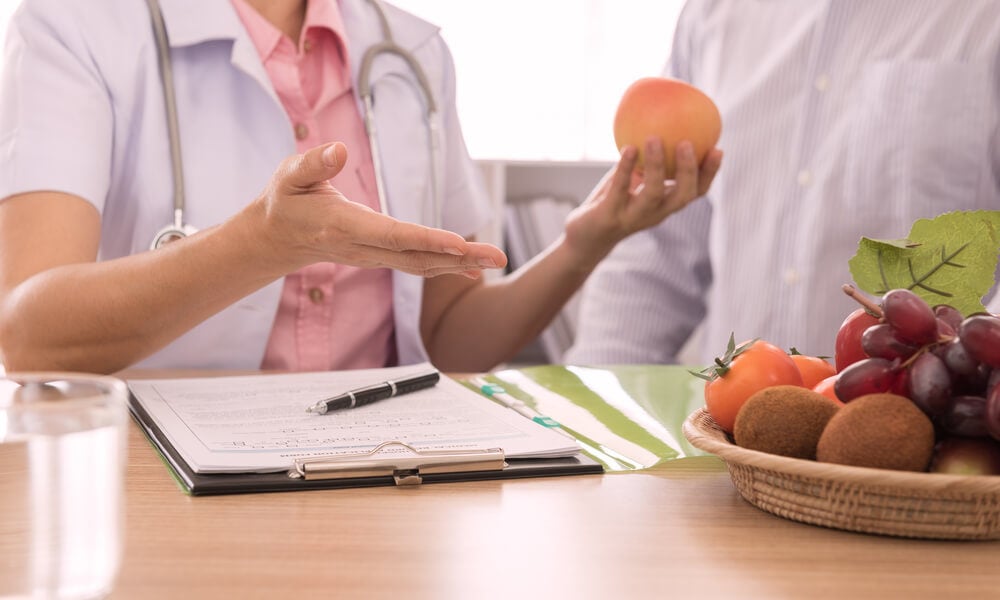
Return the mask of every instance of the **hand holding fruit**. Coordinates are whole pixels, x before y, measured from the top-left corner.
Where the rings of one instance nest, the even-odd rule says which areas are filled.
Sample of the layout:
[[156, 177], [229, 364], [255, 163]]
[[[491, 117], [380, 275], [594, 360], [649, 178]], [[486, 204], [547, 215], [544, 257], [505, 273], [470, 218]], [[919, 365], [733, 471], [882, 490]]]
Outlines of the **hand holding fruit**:
[[567, 240], [571, 246], [599, 249], [595, 259], [600, 259], [620, 241], [633, 233], [656, 225], [697, 198], [706, 193], [721, 163], [721, 152], [714, 150], [700, 170], [688, 142], [678, 144], [678, 164], [677, 179], [672, 182], [665, 181], [662, 145], [652, 137], [646, 145], [647, 165], [640, 184], [633, 186], [632, 179], [638, 156], [635, 147], [626, 147], [615, 170], [605, 177], [590, 196], [568, 216], [565, 229]]
[[649, 77], [637, 80], [624, 93], [617, 110], [614, 122], [615, 140], [620, 150], [628, 146], [639, 147], [638, 167], [643, 170], [651, 158], [647, 152], [641, 152], [650, 136], [660, 138], [665, 152], [663, 168], [663, 177], [673, 179], [680, 166], [678, 162], [680, 155], [675, 153], [679, 143], [686, 140], [691, 142], [696, 162], [701, 164], [710, 159], [721, 134], [721, 116], [714, 102], [700, 90], [682, 81], [659, 77]]
[[721, 164], [722, 152], [714, 147], [721, 133], [721, 122], [717, 108], [703, 93], [683, 82], [661, 78], [646, 78], [638, 81], [625, 92], [617, 111], [614, 126], [615, 136], [621, 155], [616, 168], [605, 177], [583, 204], [571, 213], [566, 222], [566, 239], [569, 245], [594, 261], [599, 260], [620, 241], [633, 233], [653, 226], [707, 192]]

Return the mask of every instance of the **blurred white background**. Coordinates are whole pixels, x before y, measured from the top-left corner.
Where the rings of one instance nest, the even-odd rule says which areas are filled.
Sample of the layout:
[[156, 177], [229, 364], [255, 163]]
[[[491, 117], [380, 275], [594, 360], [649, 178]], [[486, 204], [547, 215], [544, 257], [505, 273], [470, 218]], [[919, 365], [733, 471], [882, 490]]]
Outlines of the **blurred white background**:
[[[454, 0], [395, 0], [395, 4], [439, 25], [454, 54], [458, 76], [459, 109], [470, 151], [477, 160], [613, 160], [617, 155], [612, 136], [612, 119], [617, 102], [627, 85], [638, 77], [659, 74], [668, 56], [676, 19], [683, 0], [479, 0], [461, 2]], [[0, 35], [6, 31], [6, 24], [20, 0], [0, 0]]]
[[19, 0], [0, 0], [0, 35], [5, 34], [7, 22], [16, 8], [20, 4]]
[[625, 87], [641, 76], [659, 75], [668, 58], [676, 20], [684, 1], [680, 0], [481, 0], [465, 2], [450, 0], [395, 0], [395, 4], [439, 25], [454, 54], [458, 79], [458, 107], [471, 154], [478, 159], [523, 160], [611, 160], [617, 157], [612, 131], [613, 114]]

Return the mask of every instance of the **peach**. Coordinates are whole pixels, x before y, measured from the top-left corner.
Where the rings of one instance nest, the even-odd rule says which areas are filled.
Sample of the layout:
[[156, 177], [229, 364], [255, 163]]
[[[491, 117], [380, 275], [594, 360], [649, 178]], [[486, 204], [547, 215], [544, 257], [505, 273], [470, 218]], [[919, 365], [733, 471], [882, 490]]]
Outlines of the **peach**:
[[614, 136], [619, 151], [626, 145], [636, 146], [639, 151], [638, 168], [642, 169], [646, 142], [650, 136], [656, 136], [663, 140], [667, 178], [673, 178], [675, 171], [675, 150], [678, 143], [685, 140], [690, 141], [693, 145], [698, 163], [702, 162], [707, 154], [717, 143], [721, 133], [721, 116], [714, 102], [704, 93], [690, 84], [677, 80], [659, 77], [650, 77], [637, 80], [627, 88], [618, 106], [614, 121]]

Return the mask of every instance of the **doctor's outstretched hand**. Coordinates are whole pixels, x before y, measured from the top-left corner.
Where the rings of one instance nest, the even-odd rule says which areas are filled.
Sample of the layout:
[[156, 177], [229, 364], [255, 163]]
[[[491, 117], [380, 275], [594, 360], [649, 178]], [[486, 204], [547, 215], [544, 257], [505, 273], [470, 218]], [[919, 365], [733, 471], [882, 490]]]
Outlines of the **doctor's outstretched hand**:
[[721, 165], [722, 153], [718, 148], [710, 150], [700, 166], [697, 162], [692, 144], [686, 141], [679, 143], [676, 149], [676, 175], [674, 180], [665, 180], [664, 150], [659, 138], [652, 137], [646, 142], [644, 170], [640, 176], [635, 171], [638, 159], [638, 150], [630, 145], [623, 148], [618, 164], [598, 185], [588, 198], [567, 217], [565, 229], [566, 244], [575, 250], [584, 261], [596, 263], [609, 253], [618, 242], [635, 232], [654, 226], [707, 192]]
[[448, 274], [461, 274], [471, 278], [478, 277], [482, 269], [504, 267], [507, 261], [505, 254], [498, 248], [489, 244], [469, 242], [456, 233], [400, 221], [345, 198], [330, 181], [342, 170], [348, 159], [347, 147], [338, 142], [317, 147], [285, 160], [274, 174], [269, 185], [251, 208], [258, 213], [264, 226], [259, 235], [271, 248], [270, 256], [281, 262], [280, 269], [289, 272], [317, 262], [332, 262], [368, 268], [390, 268], [426, 277]]

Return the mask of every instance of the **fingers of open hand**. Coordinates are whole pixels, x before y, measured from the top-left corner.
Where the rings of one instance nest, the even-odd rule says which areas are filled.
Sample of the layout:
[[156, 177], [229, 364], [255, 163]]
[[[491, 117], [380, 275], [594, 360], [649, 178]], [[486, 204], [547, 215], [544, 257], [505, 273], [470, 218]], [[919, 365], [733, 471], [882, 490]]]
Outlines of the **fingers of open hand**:
[[423, 276], [432, 276], [448, 273], [458, 273], [505, 266], [507, 261], [505, 254], [498, 248], [489, 244], [469, 242], [456, 233], [401, 221], [376, 213], [371, 213], [353, 228], [353, 242], [347, 250], [345, 260], [364, 266], [388, 267]]
[[[358, 240], [364, 244], [369, 244], [391, 251], [417, 253], [427, 257], [448, 256], [453, 257], [455, 265], [463, 265], [467, 268], [503, 268], [507, 262], [506, 255], [498, 248], [490, 244], [466, 241], [462, 236], [450, 231], [432, 228], [396, 220], [382, 215], [377, 215], [383, 219], [380, 233], [374, 236], [372, 241]], [[444, 266], [450, 267], [452, 262]], [[428, 268], [434, 267], [428, 263]]]
[[335, 142], [313, 148], [302, 154], [290, 157], [283, 162], [276, 175], [279, 186], [286, 192], [296, 192], [310, 189], [315, 185], [326, 181], [337, 175], [346, 163], [347, 157], [347, 148], [342, 142]]
[[373, 213], [374, 219], [368, 219], [370, 226], [357, 228], [358, 233], [357, 240], [360, 243], [393, 251], [416, 251], [447, 254], [455, 256], [463, 256], [468, 253], [469, 243], [461, 236], [453, 232], [428, 227], [402, 221], [377, 213]]
[[506, 264], [506, 258], [499, 249], [491, 246], [489, 251], [470, 251], [467, 255], [460, 256], [444, 253], [410, 250], [395, 251], [382, 248], [356, 245], [345, 256], [347, 264], [370, 268], [390, 268], [425, 277], [432, 277], [447, 274], [457, 274], [477, 279], [481, 270], [489, 268], [497, 268]]
[[427, 278], [431, 278], [443, 275], [459, 275], [474, 280], [482, 278], [483, 274], [482, 270], [476, 269], [471, 269], [463, 271], [455, 271], [452, 269], [430, 269], [421, 275]]

